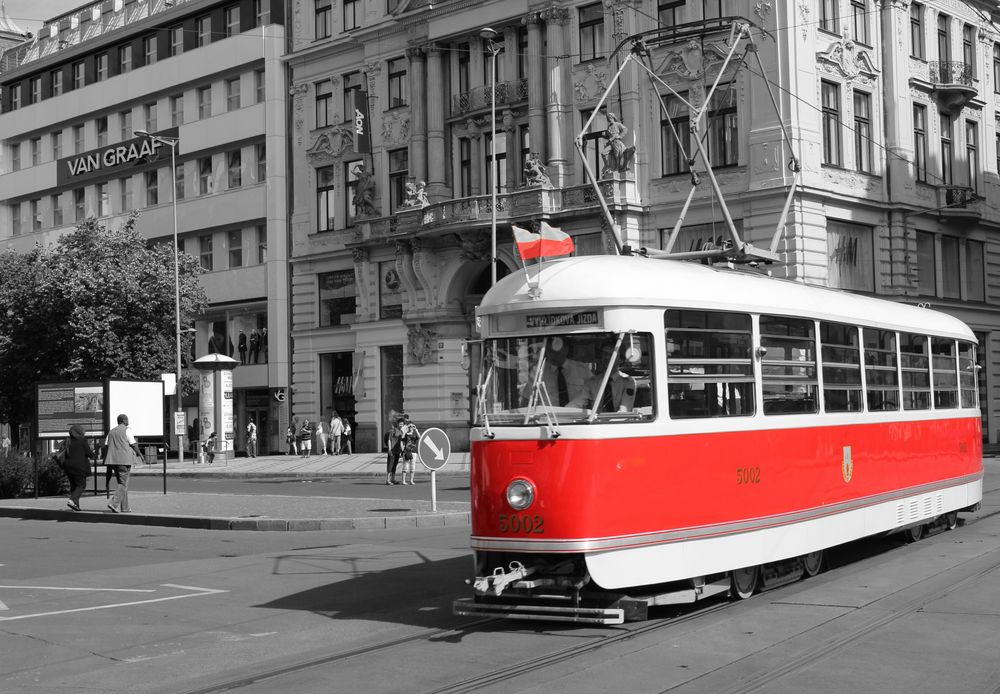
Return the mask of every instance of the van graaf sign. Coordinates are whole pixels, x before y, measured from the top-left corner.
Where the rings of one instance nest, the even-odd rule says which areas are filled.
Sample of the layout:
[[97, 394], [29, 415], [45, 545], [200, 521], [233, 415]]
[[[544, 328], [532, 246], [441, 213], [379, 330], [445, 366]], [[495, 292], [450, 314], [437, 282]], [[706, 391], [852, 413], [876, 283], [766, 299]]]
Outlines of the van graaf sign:
[[[168, 147], [160, 142], [143, 137], [138, 137], [133, 139], [60, 159], [57, 163], [57, 185], [74, 184], [97, 178], [109, 178], [116, 172], [126, 167], [140, 165], [156, 161], [160, 155], [160, 150]], [[172, 128], [155, 134], [165, 137], [176, 137], [178, 129]]]

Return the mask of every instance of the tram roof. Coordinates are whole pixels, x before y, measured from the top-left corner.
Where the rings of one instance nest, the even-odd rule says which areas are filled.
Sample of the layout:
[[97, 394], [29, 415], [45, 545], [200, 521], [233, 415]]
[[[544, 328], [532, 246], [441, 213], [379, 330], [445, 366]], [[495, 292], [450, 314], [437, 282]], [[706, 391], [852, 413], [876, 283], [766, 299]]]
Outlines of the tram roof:
[[[961, 338], [976, 341], [972, 331], [959, 319], [935, 310], [752, 273], [708, 266], [692, 262], [632, 256], [587, 256], [544, 261], [540, 275], [541, 297], [532, 299], [523, 269], [502, 278], [484, 297], [479, 310], [481, 315], [564, 308], [609, 307], [619, 306], [682, 307], [798, 316]], [[538, 279], [536, 266], [527, 268], [533, 285]]]

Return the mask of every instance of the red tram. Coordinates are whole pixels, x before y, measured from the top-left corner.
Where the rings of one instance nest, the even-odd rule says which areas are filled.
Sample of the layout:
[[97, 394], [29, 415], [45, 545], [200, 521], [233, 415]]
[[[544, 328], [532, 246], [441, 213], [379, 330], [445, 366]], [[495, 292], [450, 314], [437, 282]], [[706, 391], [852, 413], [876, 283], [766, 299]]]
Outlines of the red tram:
[[958, 512], [974, 509], [981, 500], [983, 475], [974, 334], [961, 321], [933, 310], [779, 280], [748, 272], [638, 256], [598, 256], [546, 261], [538, 285], [516, 272], [492, 288], [481, 303], [483, 361], [472, 441], [472, 545], [475, 555], [474, 596], [455, 601], [455, 613], [605, 623], [644, 618], [650, 605], [692, 601], [723, 592], [739, 597], [820, 571], [823, 549], [875, 534], [902, 532], [915, 541], [927, 530], [954, 527]]

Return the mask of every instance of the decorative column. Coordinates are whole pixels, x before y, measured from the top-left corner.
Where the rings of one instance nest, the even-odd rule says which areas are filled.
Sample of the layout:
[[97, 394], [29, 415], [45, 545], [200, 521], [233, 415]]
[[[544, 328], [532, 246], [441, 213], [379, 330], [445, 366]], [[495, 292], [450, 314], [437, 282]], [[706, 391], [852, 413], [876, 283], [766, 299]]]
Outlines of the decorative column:
[[538, 13], [531, 13], [522, 20], [528, 29], [528, 107], [529, 141], [531, 151], [538, 153], [543, 161], [547, 161], [546, 124], [546, 61], [543, 55], [542, 19]]
[[470, 141], [471, 166], [470, 179], [470, 194], [474, 196], [482, 194], [483, 152], [481, 148], [482, 133], [478, 129], [475, 123], [470, 119], [466, 124], [468, 137]]
[[411, 131], [409, 173], [418, 180], [426, 181], [428, 176], [427, 163], [427, 93], [426, 58], [423, 48], [414, 46], [407, 49], [406, 54], [409, 60], [410, 86], [410, 110], [411, 114], [410, 125]]
[[506, 175], [504, 184], [508, 192], [514, 191], [517, 186], [518, 174], [524, 164], [520, 160], [520, 149], [517, 137], [517, 131], [512, 110], [508, 108], [504, 110], [502, 118], [502, 127], [505, 139], [506, 157]]
[[428, 56], [427, 67], [427, 154], [428, 158], [427, 175], [427, 186], [428, 197], [433, 203], [451, 197], [451, 192], [446, 188], [445, 131], [444, 124], [447, 93], [444, 81], [444, 48], [432, 43], [427, 49]]
[[[566, 85], [569, 67], [569, 60], [566, 56], [547, 60], [548, 78], [548, 88], [547, 117], [548, 175], [556, 187], [563, 187], [566, 183], [567, 158], [562, 143], [562, 135], [565, 128], [573, 129], [573, 121], [566, 102]], [[542, 11], [540, 15], [546, 22], [547, 51], [549, 56], [564, 56], [564, 29], [569, 20], [569, 10], [561, 7], [552, 7]]]

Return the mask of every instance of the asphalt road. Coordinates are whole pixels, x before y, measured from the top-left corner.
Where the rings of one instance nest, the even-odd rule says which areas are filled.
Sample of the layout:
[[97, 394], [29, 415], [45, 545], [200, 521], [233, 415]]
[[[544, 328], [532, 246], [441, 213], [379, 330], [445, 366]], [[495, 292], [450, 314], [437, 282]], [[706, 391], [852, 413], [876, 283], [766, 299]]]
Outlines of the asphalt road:
[[877, 538], [832, 551], [827, 572], [735, 604], [723, 601], [658, 612], [652, 621], [609, 628], [454, 618], [450, 601], [466, 593], [471, 564], [466, 528], [290, 533], [189, 530], [0, 519], [0, 693], [35, 694], [70, 691], [190, 694], [222, 691], [259, 692], [575, 692], [864, 692], [920, 694], [1000, 693], [1000, 656], [995, 635], [1000, 631], [1000, 464], [988, 465], [984, 508], [957, 528], [909, 546], [894, 538]]

